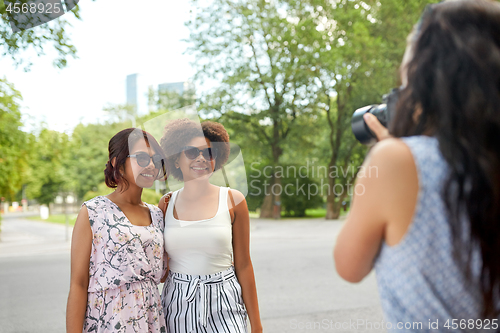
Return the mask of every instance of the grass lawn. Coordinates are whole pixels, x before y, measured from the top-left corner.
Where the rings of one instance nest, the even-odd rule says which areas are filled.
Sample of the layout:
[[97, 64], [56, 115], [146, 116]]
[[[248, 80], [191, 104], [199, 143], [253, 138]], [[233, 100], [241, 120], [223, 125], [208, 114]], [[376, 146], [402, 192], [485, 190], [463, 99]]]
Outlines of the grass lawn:
[[[326, 209], [321, 208], [319, 209], [307, 209], [306, 212], [306, 217], [318, 218], [319, 217], [325, 217], [326, 215]], [[341, 208], [340, 217], [342, 217], [348, 214], [349, 210], [345, 211], [342, 209]]]
[[[66, 222], [65, 215], [63, 214], [60, 214], [56, 215], [50, 215], [48, 219], [47, 220], [43, 220], [38, 216], [28, 217], [28, 219], [48, 222], [61, 224], [65, 224]], [[68, 214], [69, 221], [69, 225], [73, 226], [75, 223], [75, 219], [76, 221], [77, 214]]]
[[259, 213], [258, 213], [254, 211], [249, 211], [249, 214], [250, 218], [259, 218]]
[[[326, 209], [321, 208], [317, 209], [306, 209], [306, 217], [287, 217], [282, 214], [282, 218], [295, 218], [299, 219], [308, 218], [324, 218], [326, 215]], [[31, 220], [36, 220], [49, 222], [54, 223], [65, 224], [65, 214], [59, 214], [57, 215], [50, 215], [47, 220], [42, 220], [39, 216], [29, 217], [27, 218]], [[69, 214], [69, 223], [72, 227], [74, 225], [77, 215], [78, 214]], [[259, 218], [259, 213], [250, 210], [249, 214], [251, 218]], [[341, 211], [340, 217], [345, 216], [348, 212]]]
[[[306, 216], [304, 217], [290, 217], [284, 216], [284, 212], [282, 212], [282, 217], [287, 219], [292, 218], [302, 219], [307, 218], [324, 218], [326, 215], [326, 209], [320, 208], [318, 209], [307, 209], [306, 212]], [[259, 214], [257, 212], [251, 211], [250, 210], [249, 214], [251, 218], [259, 218]], [[340, 217], [346, 216], [349, 211], [344, 212], [343, 208], [340, 213]]]

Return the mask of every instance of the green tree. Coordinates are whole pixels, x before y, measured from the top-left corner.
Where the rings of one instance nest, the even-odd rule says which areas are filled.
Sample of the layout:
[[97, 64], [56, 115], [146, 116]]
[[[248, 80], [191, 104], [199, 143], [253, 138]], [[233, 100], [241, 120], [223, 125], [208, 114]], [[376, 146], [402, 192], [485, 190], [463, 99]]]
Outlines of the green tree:
[[[208, 7], [198, 7], [195, 18], [189, 25], [193, 31], [189, 40], [192, 44], [191, 51], [195, 55], [199, 79], [214, 78], [219, 82], [217, 88], [202, 97], [201, 106], [208, 113], [220, 118], [238, 133], [245, 136], [245, 142], [260, 147], [260, 159], [275, 166], [281, 163], [294, 163], [293, 158], [304, 157], [296, 148], [309, 141], [308, 151], [318, 153], [319, 159], [331, 169], [341, 170], [340, 173], [328, 173], [330, 190], [327, 199], [327, 219], [338, 218], [342, 202], [348, 194], [347, 190], [337, 193], [333, 190], [337, 185], [346, 190], [355, 178], [351, 171], [358, 169], [366, 151], [355, 139], [350, 130], [351, 114], [357, 107], [381, 102], [381, 96], [398, 83], [398, 69], [405, 47], [406, 37], [426, 4], [437, 1], [423, 0], [409, 1], [387, 0], [341, 0], [269, 1], [263, 0], [247, 1], [213, 0]], [[279, 196], [268, 196], [264, 202], [261, 212], [263, 217], [270, 217], [274, 202], [280, 201]], [[276, 177], [272, 183], [279, 183], [280, 179]]]
[[[210, 78], [217, 79], [217, 87], [201, 97], [201, 108], [208, 114], [219, 118], [224, 122], [232, 120], [251, 132], [251, 136], [260, 148], [260, 155], [276, 166], [280, 164], [286, 142], [291, 135], [298, 135], [297, 120], [301, 115], [311, 115], [314, 109], [310, 105], [311, 91], [308, 84], [311, 72], [307, 64], [302, 61], [304, 54], [308, 52], [300, 38], [306, 38], [305, 34], [297, 34], [304, 28], [292, 17], [286, 15], [287, 6], [285, 2], [258, 0], [245, 1], [215, 0], [205, 7], [201, 6], [201, 2], [194, 0], [196, 16], [188, 25], [192, 31], [189, 40], [191, 44], [189, 51], [195, 55], [198, 72], [197, 79], [201, 82]], [[274, 204], [281, 200], [279, 195], [270, 195], [265, 198], [261, 211], [261, 217], [272, 217]], [[273, 177], [272, 184], [280, 184], [280, 178]]]
[[117, 133], [121, 130], [131, 127], [129, 122], [110, 122], [103, 124], [88, 124], [86, 125], [80, 124], [76, 126], [72, 134], [72, 144], [71, 161], [73, 173], [73, 177], [76, 183], [74, 188], [79, 199], [83, 199], [85, 195], [88, 191], [97, 191], [98, 185], [104, 182], [104, 170], [109, 157], [108, 148], [109, 140]]
[[23, 174], [26, 170], [27, 166], [27, 160], [26, 156], [28, 148], [27, 145], [27, 136], [21, 129], [22, 126], [19, 102], [21, 101], [21, 94], [13, 86], [4, 79], [0, 79], [0, 196], [12, 201], [15, 194], [19, 189], [23, 182]]
[[48, 205], [53, 202], [56, 196], [60, 193], [66, 193], [75, 187], [74, 173], [71, 169], [71, 144], [69, 135], [48, 129], [42, 129], [37, 135], [31, 137], [32, 142], [32, 150], [30, 155], [29, 168], [26, 178], [27, 185], [26, 190], [28, 197], [36, 199], [39, 203]]
[[151, 105], [155, 105], [158, 110], [162, 110], [166, 111], [179, 109], [187, 106], [195, 104], [196, 100], [195, 92], [193, 87], [191, 87], [180, 94], [179, 92], [171, 90], [155, 90], [151, 89], [149, 93], [149, 101]]
[[[356, 108], [369, 104], [381, 103], [381, 96], [398, 84], [398, 69], [405, 47], [406, 37], [412, 26], [417, 20], [425, 5], [433, 1], [420, 0], [416, 1], [406, 1], [384, 0], [377, 1], [345, 0], [337, 1], [333, 4], [328, 0], [292, 1], [293, 13], [298, 16], [299, 21], [311, 31], [308, 47], [311, 51], [306, 60], [315, 74], [314, 85], [316, 92], [316, 106], [325, 113], [329, 130], [327, 135], [329, 151], [328, 169], [338, 168], [342, 170], [342, 174], [351, 174], [348, 169], [356, 169], [361, 161], [366, 149], [359, 146], [350, 129], [351, 114]], [[340, 193], [331, 190], [327, 197], [327, 220], [339, 217], [342, 200], [347, 196], [347, 190]], [[328, 179], [331, 189], [338, 185], [345, 190], [355, 177], [335, 176]]]
[[132, 122], [132, 126], [135, 127], [136, 125], [137, 111], [135, 105], [129, 104], [112, 104], [104, 107], [103, 111], [107, 112], [110, 117], [112, 123], [115, 122], [124, 122], [129, 120]]
[[72, 9], [70, 13], [60, 17], [52, 21], [33, 28], [13, 33], [8, 17], [4, 1], [0, 1], [0, 55], [11, 57], [15, 64], [19, 65], [21, 64], [25, 65], [25, 69], [29, 69], [32, 64], [28, 57], [24, 57], [23, 54], [26, 50], [32, 49], [39, 55], [45, 54], [47, 45], [50, 45], [58, 53], [54, 62], [55, 67], [64, 68], [67, 64], [67, 57], [76, 57], [76, 48], [72, 44], [67, 29], [71, 26], [67, 19], [70, 15], [75, 17], [81, 19], [78, 6]]

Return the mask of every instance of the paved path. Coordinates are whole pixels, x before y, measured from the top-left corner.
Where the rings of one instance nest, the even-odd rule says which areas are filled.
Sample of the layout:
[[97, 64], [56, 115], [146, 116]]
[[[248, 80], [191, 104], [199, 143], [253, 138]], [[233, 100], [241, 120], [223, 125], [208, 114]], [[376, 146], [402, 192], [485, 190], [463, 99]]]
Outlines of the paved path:
[[[309, 220], [267, 221], [259, 220], [253, 221], [252, 240], [252, 257], [258, 286], [259, 300], [264, 326], [267, 332], [380, 332], [384, 330], [364, 330], [361, 324], [355, 331], [350, 324], [354, 320], [366, 320], [374, 323], [383, 321], [375, 280], [373, 273], [360, 284], [354, 285], [343, 281], [335, 271], [332, 255], [334, 242], [342, 224], [340, 221], [326, 221], [322, 219]], [[351, 328], [342, 330], [341, 326], [347, 327], [348, 322]]]
[[70, 251], [70, 244], [68, 240], [71, 238], [72, 228], [67, 229], [64, 225], [53, 223], [32, 220], [28, 220], [23, 218], [10, 218], [2, 220], [2, 231], [0, 234], [0, 258], [7, 257], [46, 254], [52, 254]]
[[[308, 220], [252, 220], [251, 249], [257, 284], [261, 315], [266, 333], [297, 332], [384, 332], [380, 329], [367, 329], [363, 323], [370, 322], [375, 325], [383, 321], [373, 273], [361, 283], [356, 285], [345, 282], [336, 274], [332, 257], [332, 249], [342, 221]], [[20, 219], [3, 220], [0, 249], [0, 333], [51, 333], [64, 332], [66, 299], [69, 288], [69, 253], [70, 243], [65, 241], [66, 231], [63, 225]]]

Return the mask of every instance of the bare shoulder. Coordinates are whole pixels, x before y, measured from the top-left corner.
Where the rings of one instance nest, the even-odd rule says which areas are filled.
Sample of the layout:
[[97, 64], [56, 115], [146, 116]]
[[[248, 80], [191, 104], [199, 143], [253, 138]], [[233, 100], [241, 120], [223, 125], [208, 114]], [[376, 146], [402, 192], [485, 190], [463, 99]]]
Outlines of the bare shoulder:
[[88, 221], [89, 219], [89, 215], [87, 206], [84, 203], [81, 207], [77, 217], [77, 222], [80, 221]]
[[234, 189], [229, 189], [229, 192], [233, 197], [235, 201], [240, 202], [245, 200], [245, 196], [239, 191]]
[[91, 229], [92, 222], [90, 220], [89, 216], [89, 212], [87, 207], [84, 203], [81, 208], [79, 212], [75, 222], [73, 235], [78, 234], [82, 234], [80, 233], [86, 234], [90, 233]]
[[415, 164], [410, 148], [400, 139], [394, 138], [388, 138], [376, 144], [369, 153], [367, 160], [367, 165], [377, 167], [381, 173], [380, 176], [389, 175], [394, 176], [394, 173], [399, 174], [403, 174], [408, 171], [413, 171]]
[[234, 207], [233, 206], [237, 208], [246, 207], [246, 200], [244, 195], [240, 191], [233, 189], [229, 189], [228, 196], [228, 203], [230, 208]]
[[233, 223], [235, 217], [238, 216], [238, 217], [243, 216], [247, 217], [248, 215], [248, 208], [246, 202], [245, 197], [240, 191], [232, 189], [229, 189], [228, 194], [229, 194], [227, 200], [228, 206]]
[[391, 138], [382, 141], [374, 146], [367, 159], [367, 166], [370, 172], [363, 181], [366, 185], [366, 190], [371, 192], [372, 197], [370, 197], [375, 204], [379, 206], [384, 220], [388, 222], [395, 221], [404, 222], [407, 226], [411, 220], [411, 214], [407, 216], [408, 211], [410, 213], [414, 211], [419, 185], [417, 168], [410, 148], [401, 139]]

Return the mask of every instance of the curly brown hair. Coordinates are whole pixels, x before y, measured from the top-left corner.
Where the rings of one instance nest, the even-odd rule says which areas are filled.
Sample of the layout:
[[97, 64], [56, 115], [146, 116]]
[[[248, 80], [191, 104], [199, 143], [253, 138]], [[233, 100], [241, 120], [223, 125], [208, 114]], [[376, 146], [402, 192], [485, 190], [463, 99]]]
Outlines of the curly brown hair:
[[223, 125], [217, 122], [207, 121], [202, 122], [201, 126], [195, 122], [186, 118], [182, 118], [170, 122], [165, 126], [163, 135], [160, 141], [160, 145], [166, 156], [166, 164], [171, 176], [181, 181], [183, 180], [183, 176], [181, 170], [176, 168], [175, 164], [184, 148], [193, 138], [200, 137], [204, 137], [212, 143], [219, 143], [213, 146], [215, 152], [216, 160], [214, 171], [219, 170], [227, 161], [230, 153], [229, 136]]

